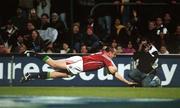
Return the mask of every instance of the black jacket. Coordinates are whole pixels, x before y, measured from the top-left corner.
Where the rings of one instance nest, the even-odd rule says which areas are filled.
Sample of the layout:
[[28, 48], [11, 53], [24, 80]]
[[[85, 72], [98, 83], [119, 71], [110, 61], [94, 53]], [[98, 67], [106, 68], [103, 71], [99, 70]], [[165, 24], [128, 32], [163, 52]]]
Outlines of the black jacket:
[[145, 73], [149, 73], [153, 71], [151, 70], [154, 70], [152, 66], [153, 66], [158, 57], [158, 53], [159, 52], [155, 51], [152, 53], [141, 51], [140, 52], [136, 52], [133, 57], [133, 58], [136, 62], [137, 58], [139, 61], [138, 60], [137, 70], [138, 68], [141, 72]]

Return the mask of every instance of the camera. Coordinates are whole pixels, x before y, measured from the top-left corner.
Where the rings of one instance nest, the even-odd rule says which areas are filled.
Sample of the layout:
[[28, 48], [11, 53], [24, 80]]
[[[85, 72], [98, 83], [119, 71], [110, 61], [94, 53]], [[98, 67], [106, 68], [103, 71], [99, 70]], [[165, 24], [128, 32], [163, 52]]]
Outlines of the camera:
[[167, 34], [168, 31], [167, 28], [165, 28], [162, 24], [161, 26], [158, 30], [157, 28], [157, 35], [160, 35], [160, 33]]

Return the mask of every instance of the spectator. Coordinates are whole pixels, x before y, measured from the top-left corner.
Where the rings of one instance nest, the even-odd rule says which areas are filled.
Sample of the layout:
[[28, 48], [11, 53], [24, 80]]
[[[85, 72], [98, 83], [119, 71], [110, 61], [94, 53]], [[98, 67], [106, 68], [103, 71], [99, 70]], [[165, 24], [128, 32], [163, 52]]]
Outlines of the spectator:
[[157, 46], [155, 47], [160, 48], [161, 45], [163, 45], [167, 44], [168, 35], [163, 33], [161, 30], [158, 38], [157, 45]]
[[21, 44], [21, 45], [17, 47], [17, 53], [20, 54], [24, 54], [24, 53], [27, 49], [26, 45], [25, 44]]
[[33, 7], [29, 12], [28, 17], [28, 21], [31, 21], [35, 27], [35, 28], [39, 28], [40, 26], [41, 20], [39, 16], [38, 16], [36, 11]]
[[73, 49], [74, 50], [78, 53], [80, 53], [80, 49], [81, 45], [82, 44], [84, 40], [83, 35], [80, 30], [80, 24], [78, 23], [74, 23], [72, 27], [72, 35], [71, 33], [72, 42], [71, 40], [72, 44], [71, 45]]
[[121, 46], [117, 46], [116, 53], [118, 55], [122, 54], [123, 52], [123, 48]]
[[130, 54], [132, 54], [136, 52], [135, 48], [133, 48], [133, 45], [131, 41], [129, 41], [127, 45], [127, 47], [123, 48], [123, 53]]
[[116, 10], [115, 8], [116, 12], [115, 17], [118, 17], [116, 16], [120, 17], [123, 25], [126, 25], [130, 19], [130, 6], [126, 5], [120, 5], [120, 3], [125, 4], [130, 2], [130, 0], [115, 0], [114, 3], [118, 5], [115, 6]]
[[84, 44], [82, 45], [81, 46], [81, 53], [85, 54], [88, 53], [88, 49], [86, 45]]
[[162, 45], [159, 50], [159, 54], [169, 54], [169, 51], [168, 51], [166, 46], [164, 45]]
[[18, 0], [19, 2], [18, 3], [18, 7], [20, 7], [21, 8], [23, 12], [23, 15], [26, 19], [28, 16], [28, 14], [31, 8], [32, 9], [34, 7], [34, 3], [33, 5], [34, 0]]
[[[95, 12], [94, 15], [96, 18], [95, 20], [97, 21], [98, 27], [97, 26], [98, 32], [102, 35], [100, 35], [101, 37], [99, 38], [103, 40], [100, 40], [104, 42], [108, 41], [109, 36], [110, 38], [111, 31], [112, 27], [111, 29], [112, 23], [111, 25], [112, 19], [112, 15], [113, 13], [112, 8], [112, 4], [111, 6], [109, 5], [103, 5], [99, 7], [98, 8]], [[96, 3], [96, 4], [105, 3], [113, 3], [113, 1], [111, 0], [105, 0], [107, 1], [101, 0], [97, 0]]]
[[15, 26], [20, 30], [22, 30], [25, 25], [24, 22], [25, 24], [26, 19], [23, 15], [22, 10], [21, 8], [17, 8], [16, 13], [16, 15], [12, 17], [11, 18], [12, 21]]
[[100, 49], [98, 49], [100, 44], [99, 41], [100, 41], [97, 35], [94, 34], [94, 31], [92, 27], [87, 27], [86, 33], [84, 37], [85, 38], [84, 43], [85, 44], [89, 47], [89, 52], [93, 53], [91, 52], [98, 52], [96, 51]]
[[166, 27], [169, 33], [172, 34], [174, 29], [175, 29], [175, 27], [174, 20], [169, 12], [167, 12], [163, 14], [163, 21], [164, 27]]
[[76, 6], [74, 10], [75, 14], [75, 21], [80, 21], [81, 25], [82, 28], [87, 26], [88, 21], [87, 23], [87, 21], [88, 17], [92, 17], [94, 16], [89, 16], [89, 14], [91, 10], [93, 7], [94, 5], [95, 7], [96, 0], [75, 0], [75, 2]]
[[16, 35], [18, 31], [18, 28], [15, 26], [14, 25], [12, 21], [10, 20], [8, 20], [6, 25], [5, 26], [1, 28], [2, 32], [2, 34], [1, 35], [6, 48], [10, 48], [11, 50], [12, 46], [14, 46], [15, 43], [17, 39], [15, 38], [17, 38]]
[[65, 41], [65, 37], [66, 39], [65, 34], [65, 27], [63, 23], [63, 21], [62, 23], [59, 19], [59, 15], [58, 14], [54, 12], [54, 13], [51, 14], [51, 18], [50, 23], [51, 27], [55, 28], [58, 32], [58, 35], [56, 41], [54, 43], [54, 47], [58, 47], [57, 48], [61, 46], [62, 46], [62, 42]]
[[157, 32], [156, 32], [158, 36], [160, 33], [161, 32], [163, 32], [163, 34], [167, 34], [168, 32], [167, 28], [163, 25], [163, 21], [161, 17], [156, 17], [156, 26]]
[[139, 26], [138, 28], [137, 23], [135, 20], [131, 20], [133, 21], [128, 22], [126, 26], [127, 33], [127, 37], [125, 37], [126, 41], [124, 41], [126, 42], [122, 41], [123, 43], [122, 45], [121, 43], [122, 47], [126, 47], [124, 45], [129, 41], [127, 40], [131, 40], [134, 44], [134, 46], [137, 50], [138, 48], [138, 43], [140, 39], [142, 36], [141, 37]]
[[[59, 18], [61, 22], [62, 22], [65, 27], [65, 31], [68, 31], [70, 23], [71, 23], [73, 22], [69, 19], [71, 19], [74, 17], [70, 14], [71, 12], [71, 8], [68, 7], [71, 7], [73, 1], [73, 4], [74, 4], [74, 2], [78, 0], [76, 0], [74, 1], [70, 0], [51, 0], [51, 4], [52, 4], [51, 8], [51, 12], [55, 12], [59, 14]], [[75, 13], [75, 9], [77, 8], [73, 8], [74, 12]], [[79, 15], [75, 14], [74, 15], [78, 16]], [[79, 13], [81, 13], [80, 11]]]
[[125, 45], [128, 41], [129, 39], [126, 28], [124, 25], [122, 25], [119, 18], [116, 18], [114, 22], [114, 24], [112, 28], [112, 37], [111, 38], [116, 40], [118, 44], [119, 43], [121, 46], [125, 47]]
[[168, 40], [168, 44], [169, 48], [171, 54], [172, 53], [180, 54], [180, 25], [178, 25], [177, 24], [176, 29], [174, 33], [175, 34], [172, 34], [169, 41]]
[[23, 33], [17, 33], [17, 40], [15, 45], [13, 46], [12, 47], [12, 52], [14, 53], [23, 54], [23, 51], [24, 53], [27, 49], [27, 45], [26, 47], [27, 44], [25, 40], [24, 42]]
[[2, 42], [0, 42], [0, 54], [9, 54], [10, 53], [10, 49], [5, 47], [4, 43]]
[[45, 13], [44, 12], [41, 16], [41, 21], [40, 28], [37, 29], [44, 30], [46, 30], [49, 26], [50, 28], [49, 15]]
[[54, 28], [50, 27], [49, 18], [49, 16], [48, 15], [44, 13], [44, 14], [41, 15], [41, 23], [40, 27], [38, 31], [39, 32], [41, 37], [45, 42], [45, 44], [54, 43], [56, 40], [58, 35], [58, 31]]
[[43, 51], [46, 46], [44, 46], [44, 42], [40, 36], [39, 32], [37, 30], [33, 30], [31, 36], [29, 40], [28, 47], [28, 49], [33, 50], [36, 52], [43, 52]]
[[111, 44], [111, 47], [115, 49], [116, 50], [118, 45], [117, 41], [114, 39]]
[[114, 39], [111, 44], [111, 46], [115, 51], [116, 49], [116, 54], [119, 55], [122, 53], [123, 53], [123, 48], [119, 45], [115, 39]]
[[145, 29], [145, 34], [144, 35], [145, 37], [150, 39], [152, 43], [156, 45], [156, 44], [158, 40], [158, 36], [156, 34], [156, 26], [155, 21], [151, 20], [149, 21], [148, 22], [148, 26], [146, 31]]
[[60, 51], [61, 54], [73, 53], [72, 49], [70, 48], [68, 43], [64, 42], [62, 45], [63, 45], [62, 49]]
[[23, 35], [25, 35], [23, 37], [25, 41], [29, 41], [28, 40], [31, 36], [32, 31], [35, 30], [35, 24], [34, 26], [33, 22], [29, 21], [26, 23], [26, 26], [23, 31]]
[[47, 53], [52, 53], [56, 52], [54, 47], [53, 43], [50, 43], [44, 46], [47, 46], [44, 48], [44, 52]]
[[59, 15], [57, 13], [53, 12], [51, 15], [51, 20], [50, 21], [51, 27], [52, 27], [57, 29], [59, 34], [63, 34], [61, 33], [65, 32], [65, 25], [63, 24], [64, 23], [59, 20]]

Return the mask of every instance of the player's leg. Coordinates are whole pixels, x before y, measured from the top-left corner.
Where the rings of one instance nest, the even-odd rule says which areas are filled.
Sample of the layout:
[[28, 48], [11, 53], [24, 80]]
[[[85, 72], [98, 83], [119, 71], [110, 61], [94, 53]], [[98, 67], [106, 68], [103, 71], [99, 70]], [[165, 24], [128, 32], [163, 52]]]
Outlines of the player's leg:
[[20, 82], [23, 83], [33, 79], [45, 79], [54, 78], [52, 79], [59, 78], [66, 78], [72, 76], [66, 71], [54, 71], [52, 72], [44, 72], [36, 73], [30, 72], [32, 73], [26, 73], [22, 78]]
[[37, 53], [33, 51], [27, 51], [24, 53], [28, 56], [33, 56], [43, 61], [49, 65], [53, 68], [58, 69], [66, 69], [66, 63], [65, 59], [55, 60], [50, 57], [46, 55]]
[[53, 71], [55, 72], [51, 72], [49, 75], [50, 78], [66, 78], [70, 76], [67, 72], [59, 72]]
[[65, 65], [67, 64], [65, 59], [55, 60], [48, 56], [45, 56], [43, 59], [43, 61], [49, 65], [53, 68], [58, 69], [66, 69], [67, 66]]
[[75, 65], [72, 67], [76, 66], [74, 67], [78, 67], [82, 65], [82, 57], [78, 56], [74, 56], [64, 59], [55, 60], [49, 57], [50, 56], [45, 56], [43, 59], [43, 61], [55, 69], [61, 69], [68, 70], [68, 65], [70, 64]]

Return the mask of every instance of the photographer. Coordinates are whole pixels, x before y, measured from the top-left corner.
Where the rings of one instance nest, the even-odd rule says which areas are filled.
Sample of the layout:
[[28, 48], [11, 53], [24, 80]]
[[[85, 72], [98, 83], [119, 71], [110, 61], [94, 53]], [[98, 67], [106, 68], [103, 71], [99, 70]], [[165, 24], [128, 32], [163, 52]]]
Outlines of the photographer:
[[129, 74], [129, 76], [131, 79], [139, 84], [139, 86], [146, 87], [156, 87], [160, 86], [161, 82], [157, 75], [156, 74], [156, 69], [158, 66], [157, 61], [158, 63], [158, 52], [156, 48], [149, 42], [146, 41], [148, 40], [142, 40], [140, 44], [139, 49], [138, 51], [134, 53], [133, 60], [132, 70]]

